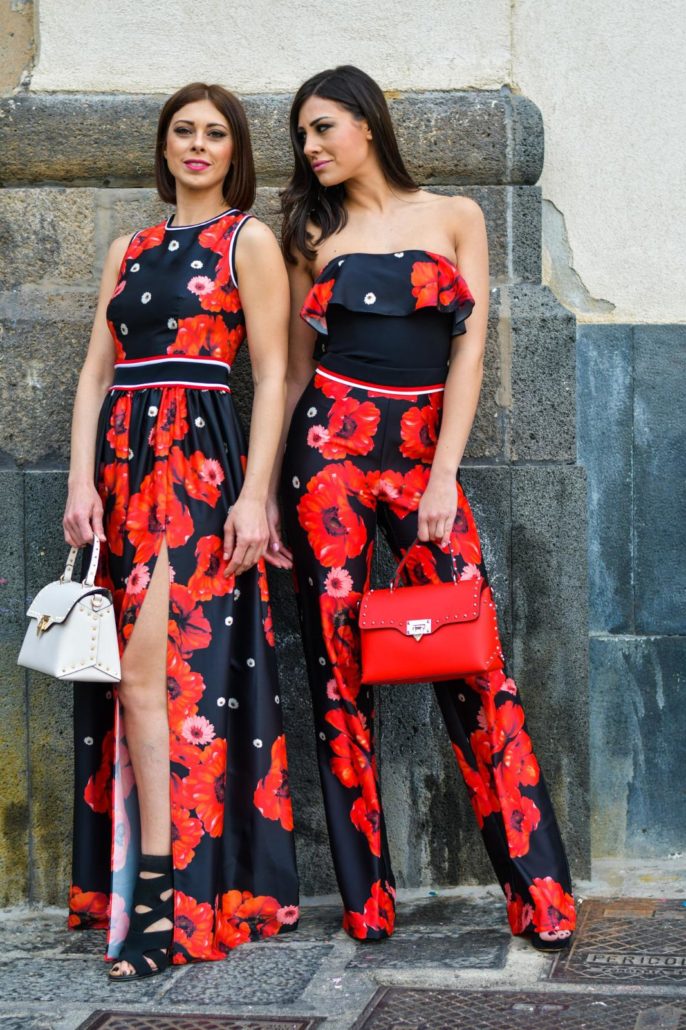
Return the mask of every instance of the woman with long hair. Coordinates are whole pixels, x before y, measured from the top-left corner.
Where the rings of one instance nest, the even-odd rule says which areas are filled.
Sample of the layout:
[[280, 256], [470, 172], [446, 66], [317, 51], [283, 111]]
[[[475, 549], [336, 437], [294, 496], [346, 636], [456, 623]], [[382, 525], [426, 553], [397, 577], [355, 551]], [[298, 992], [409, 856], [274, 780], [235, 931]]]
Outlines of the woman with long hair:
[[[460, 578], [487, 577], [477, 530], [459, 479], [459, 468], [476, 410], [481, 385], [488, 310], [489, 276], [485, 225], [480, 207], [468, 198], [439, 196], [418, 188], [404, 166], [382, 90], [366, 73], [345, 65], [313, 76], [297, 91], [291, 110], [290, 129], [296, 167], [283, 197], [283, 247], [290, 268], [291, 320], [287, 410], [290, 426], [283, 465], [282, 498], [286, 535], [293, 557], [307, 666], [313, 701], [319, 765], [334, 863], [345, 909], [344, 927], [357, 940], [379, 939], [393, 932], [396, 894], [379, 791], [373, 741], [373, 696], [360, 677], [358, 607], [368, 585], [375, 531], [379, 526], [398, 560], [411, 548], [407, 569], [411, 583], [450, 581], [454, 563]], [[434, 685], [436, 695], [493, 867], [504, 890], [511, 929], [545, 951], [567, 946], [575, 920], [568, 865], [551, 804], [526, 729], [518, 688], [503, 669]], [[273, 537], [281, 532], [271, 507]]]
[[[65, 535], [69, 545], [84, 546], [97, 534], [105, 549], [99, 579], [114, 592], [122, 660], [122, 680], [115, 692], [77, 684], [75, 696], [76, 781], [73, 880], [70, 896], [70, 926], [107, 927], [112, 982], [150, 976], [174, 963], [223, 958], [236, 944], [296, 926], [298, 897], [284, 739], [264, 560], [284, 561], [268, 544], [267, 492], [282, 425], [287, 348], [288, 285], [278, 244], [269, 230], [245, 212], [255, 200], [255, 175], [247, 119], [237, 99], [220, 86], [194, 83], [179, 90], [163, 105], [158, 124], [155, 166], [158, 194], [175, 208], [170, 218], [114, 241], [106, 258], [94, 326], [75, 401]], [[230, 388], [230, 365], [247, 338], [255, 387], [249, 448], [235, 411]]]

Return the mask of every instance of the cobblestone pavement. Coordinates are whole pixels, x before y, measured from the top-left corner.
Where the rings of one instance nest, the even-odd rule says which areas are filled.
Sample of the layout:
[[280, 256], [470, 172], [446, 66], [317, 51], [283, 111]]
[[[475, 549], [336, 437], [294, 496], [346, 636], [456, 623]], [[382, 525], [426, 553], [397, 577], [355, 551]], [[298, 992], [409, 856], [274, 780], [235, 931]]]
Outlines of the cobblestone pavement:
[[[577, 955], [558, 960], [538, 953], [523, 941], [510, 938], [500, 893], [495, 887], [401, 891], [397, 931], [390, 941], [356, 944], [341, 931], [339, 904], [333, 899], [314, 899], [304, 904], [300, 931], [287, 937], [239, 947], [225, 962], [189, 966], [143, 982], [111, 986], [106, 979], [102, 932], [67, 932], [64, 912], [54, 909], [16, 909], [0, 912], [0, 1030], [75, 1030], [87, 1021], [101, 1027], [136, 1028], [135, 1013], [148, 1014], [142, 1025], [168, 1028], [206, 1026], [284, 1030], [318, 1026], [328, 1030], [406, 1028], [413, 1030], [500, 1030], [546, 1027], [610, 1027], [623, 1030], [686, 1028], [686, 860], [677, 855], [670, 861], [630, 868], [608, 863], [594, 867], [594, 883], [577, 884], [577, 894], [594, 902], [586, 908], [590, 945], [579, 945]], [[128, 1013], [117, 1017], [94, 1016], [94, 1012]]]

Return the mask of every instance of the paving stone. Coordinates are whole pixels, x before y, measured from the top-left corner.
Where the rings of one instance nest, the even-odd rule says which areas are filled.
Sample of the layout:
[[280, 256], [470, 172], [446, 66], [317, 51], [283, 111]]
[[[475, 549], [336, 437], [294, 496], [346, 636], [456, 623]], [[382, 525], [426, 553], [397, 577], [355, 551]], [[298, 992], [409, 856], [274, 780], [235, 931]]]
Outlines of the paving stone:
[[[163, 99], [155, 94], [25, 93], [0, 99], [0, 182], [4, 185], [41, 182], [50, 174], [51, 181], [125, 186], [152, 183], [155, 128]], [[450, 91], [443, 92], [401, 93], [389, 96], [389, 107], [411, 174], [426, 183], [499, 183], [532, 184], [539, 179], [543, 161], [543, 126], [539, 110], [529, 99], [508, 92]], [[288, 135], [289, 95], [258, 94], [242, 96], [250, 126], [258, 177], [263, 184], [282, 185], [292, 168], [292, 152]], [[108, 147], [100, 145], [103, 138], [108, 139]]]
[[32, 1015], [4, 1013], [0, 1013], [0, 1030], [55, 1030], [57, 1024], [62, 1017], [59, 1015], [51, 1017], [40, 1015]]
[[552, 994], [539, 991], [437, 990], [386, 987], [379, 990], [365, 1012], [354, 1025], [353, 1030], [395, 1030], [400, 1027], [416, 1030], [433, 1027], [442, 1030], [530, 1030], [541, 1027], [563, 1027], [567, 1030], [587, 1030], [591, 1026], [604, 1030], [639, 1030], [650, 1027], [656, 1030], [677, 1030], [683, 1009], [678, 999], [673, 1002], [661, 995], [621, 996], [609, 994], [557, 992]]
[[97, 1012], [77, 1028], [77, 1030], [309, 1030], [321, 1024], [319, 1019], [257, 1018], [244, 1018], [221, 1015], [215, 1016], [201, 1013], [166, 1016], [159, 1013], [130, 1012]]
[[401, 908], [394, 936], [402, 936], [406, 933], [435, 932], [450, 929], [457, 934], [463, 934], [465, 929], [480, 928], [507, 928], [507, 923], [504, 907], [500, 897], [495, 898], [483, 896], [477, 899], [454, 898], [439, 893], [438, 896], [414, 902], [405, 902]]
[[686, 326], [635, 326], [634, 331], [634, 530], [635, 534], [634, 587], [636, 630], [640, 633], [686, 633], [686, 550], [683, 545], [683, 528], [686, 523], [686, 424], [684, 420], [684, 408], [686, 404]]
[[582, 903], [579, 922], [571, 947], [557, 958], [551, 973], [551, 978], [568, 982], [598, 983], [620, 985], [686, 985], [686, 911], [682, 902], [659, 899], [641, 899], [644, 903], [631, 909], [622, 902], [596, 898]]
[[192, 965], [181, 978], [176, 978], [165, 995], [165, 1002], [187, 1006], [216, 1006], [216, 998], [221, 997], [223, 1006], [234, 1005], [251, 1005], [282, 1004], [297, 1001], [332, 950], [330, 945], [296, 945], [274, 947], [271, 942], [240, 946], [225, 962]]
[[575, 320], [573, 315], [562, 307], [548, 288], [518, 283], [509, 290], [511, 333], [511, 389], [512, 397], [511, 434], [512, 458], [521, 461], [555, 460], [573, 462], [576, 456], [575, 435]]
[[633, 383], [633, 331], [631, 326], [579, 325], [577, 332], [577, 454], [579, 463], [586, 469], [588, 484], [589, 629], [602, 632], [630, 632], [633, 627], [632, 553], [633, 549], [632, 505]]
[[574, 466], [513, 466], [512, 471], [513, 670], [523, 697], [531, 734], [554, 804], [573, 870], [578, 877], [590, 875], [589, 794], [589, 728], [585, 479], [584, 470]]
[[686, 793], [683, 788], [683, 770], [686, 766], [686, 743], [680, 718], [683, 702], [683, 671], [686, 664], [686, 636], [618, 638], [591, 637], [590, 652], [592, 807], [594, 851], [599, 855], [660, 856], [683, 851], [686, 816]]
[[25, 1003], [44, 1003], [49, 998], [51, 1003], [73, 1002], [76, 984], [79, 1004], [101, 1004], [108, 993], [116, 990], [116, 1004], [132, 1003], [143, 1004], [151, 1001], [159, 994], [164, 978], [111, 985], [107, 979], [107, 965], [102, 961], [80, 958], [52, 958], [35, 958], [30, 962], [0, 962], [0, 996], [5, 1007], [19, 1000]]
[[368, 945], [361, 945], [345, 968], [368, 971], [387, 970], [413, 970], [419, 968], [467, 970], [478, 969], [499, 969], [504, 967], [511, 934], [500, 931], [483, 929], [451, 935], [432, 933], [405, 934], [401, 940], [395, 937]]

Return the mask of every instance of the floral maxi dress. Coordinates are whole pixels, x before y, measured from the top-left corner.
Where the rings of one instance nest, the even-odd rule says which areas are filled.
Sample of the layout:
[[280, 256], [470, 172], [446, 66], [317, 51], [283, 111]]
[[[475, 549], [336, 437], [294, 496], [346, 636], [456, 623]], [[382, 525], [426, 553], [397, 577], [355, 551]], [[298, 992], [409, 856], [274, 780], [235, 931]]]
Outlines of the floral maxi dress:
[[[243, 484], [246, 444], [229, 389], [229, 370], [246, 332], [234, 267], [234, 249], [247, 215], [233, 209], [201, 225], [178, 227], [167, 221], [136, 233], [129, 244], [106, 315], [116, 350], [114, 381], [101, 410], [97, 450], [97, 487], [103, 503], [107, 544], [99, 576], [114, 594], [122, 654], [135, 626], [164, 540], [170, 567], [167, 667], [174, 900], [173, 963], [220, 958], [243, 942], [297, 926], [298, 889], [293, 840], [293, 822], [266, 574], [263, 562], [237, 578], [224, 577], [223, 523]], [[140, 829], [136, 790], [116, 689], [87, 684], [75, 686], [75, 798], [73, 880], [70, 895], [70, 926], [108, 928], [108, 958], [116, 958], [126, 933], [140, 850]]]

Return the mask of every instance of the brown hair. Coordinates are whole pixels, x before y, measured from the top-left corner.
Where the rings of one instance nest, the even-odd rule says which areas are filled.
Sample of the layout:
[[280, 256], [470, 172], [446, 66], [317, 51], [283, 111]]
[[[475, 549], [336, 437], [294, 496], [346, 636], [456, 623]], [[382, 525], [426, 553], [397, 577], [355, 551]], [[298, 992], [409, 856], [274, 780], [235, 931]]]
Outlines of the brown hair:
[[234, 146], [232, 162], [223, 184], [223, 195], [227, 205], [246, 211], [254, 204], [256, 192], [256, 177], [249, 128], [245, 112], [239, 100], [231, 93], [220, 85], [195, 82], [182, 87], [167, 100], [161, 110], [158, 123], [155, 152], [155, 174], [157, 190], [162, 200], [171, 204], [176, 204], [176, 182], [168, 167], [164, 154], [169, 126], [174, 115], [185, 105], [204, 99], [209, 99], [228, 122]]
[[380, 167], [387, 182], [403, 190], [414, 191], [419, 188], [405, 167], [398, 145], [386, 100], [380, 87], [369, 75], [354, 66], [345, 65], [320, 72], [306, 81], [296, 93], [290, 110], [290, 134], [294, 157], [294, 169], [289, 182], [281, 195], [282, 221], [282, 246], [286, 260], [294, 264], [294, 250], [299, 250], [309, 261], [315, 258], [312, 236], [308, 231], [308, 222], [318, 230], [317, 244], [341, 229], [347, 223], [347, 212], [344, 204], [346, 195], [344, 182], [326, 189], [320, 185], [304, 153], [298, 125], [301, 107], [308, 98], [315, 96], [334, 101], [346, 109], [357, 119], [368, 122]]

